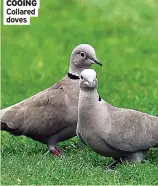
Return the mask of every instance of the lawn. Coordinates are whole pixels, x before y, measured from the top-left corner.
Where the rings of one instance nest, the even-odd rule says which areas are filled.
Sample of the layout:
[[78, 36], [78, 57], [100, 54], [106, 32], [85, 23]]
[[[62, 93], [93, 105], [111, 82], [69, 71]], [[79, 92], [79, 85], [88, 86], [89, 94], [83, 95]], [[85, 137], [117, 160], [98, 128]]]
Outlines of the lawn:
[[[47, 0], [41, 0], [38, 18], [31, 18], [31, 26], [2, 26], [2, 92], [1, 96], [2, 100], [2, 108], [12, 105], [50, 86], [59, 80], [68, 72], [69, 60], [72, 49], [77, 45], [81, 43], [87, 43], [92, 45], [96, 50], [98, 59], [103, 63], [103, 67], [92, 66], [98, 72], [99, 88], [99, 94], [108, 102], [116, 106], [134, 109], [154, 115], [158, 115], [158, 2], [155, 0], [133, 0], [131, 1], [123, 0]], [[142, 164], [118, 166], [117, 171], [107, 171], [103, 168], [110, 163], [113, 159], [102, 157], [92, 151], [82, 144], [76, 137], [70, 140], [59, 144], [59, 147], [66, 146], [67, 148], [63, 153], [63, 157], [55, 157], [49, 154], [46, 146], [25, 137], [14, 137], [5, 132], [1, 132], [1, 185], [12, 185], [16, 184], [21, 185], [72, 185], [85, 185], [92, 184], [90, 185], [139, 184], [145, 185], [152, 184], [158, 184], [158, 149], [151, 149], [148, 154], [148, 160]]]

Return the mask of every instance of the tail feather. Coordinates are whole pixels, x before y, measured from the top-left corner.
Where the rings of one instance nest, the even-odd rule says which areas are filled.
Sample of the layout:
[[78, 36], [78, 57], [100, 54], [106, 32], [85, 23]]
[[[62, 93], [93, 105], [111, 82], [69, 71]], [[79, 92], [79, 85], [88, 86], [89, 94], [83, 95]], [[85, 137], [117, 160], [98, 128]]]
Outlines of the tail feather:
[[5, 131], [10, 133], [11, 134], [15, 136], [18, 136], [22, 134], [17, 130], [9, 128], [7, 124], [5, 122], [1, 122], [1, 131]]
[[8, 127], [7, 124], [1, 121], [1, 130], [7, 131]]
[[1, 111], [0, 109], [0, 122], [1, 130], [5, 130], [7, 128], [7, 124], [6, 123], [2, 121], [2, 117], [6, 109], [2, 109]]
[[[2, 122], [3, 122], [2, 118], [4, 113], [5, 113], [6, 109], [2, 109], [1, 111], [0, 109], [0, 118], [1, 126], [2, 126]], [[3, 124], [3, 126], [4, 126], [4, 125]], [[3, 127], [1, 127], [1, 128], [2, 128]]]
[[3, 117], [5, 113], [8, 109], [9, 108], [5, 108], [5, 109], [0, 110], [0, 125], [1, 131], [6, 131], [14, 135], [20, 135], [17, 131], [11, 128], [7, 125], [7, 122], [3, 121]]

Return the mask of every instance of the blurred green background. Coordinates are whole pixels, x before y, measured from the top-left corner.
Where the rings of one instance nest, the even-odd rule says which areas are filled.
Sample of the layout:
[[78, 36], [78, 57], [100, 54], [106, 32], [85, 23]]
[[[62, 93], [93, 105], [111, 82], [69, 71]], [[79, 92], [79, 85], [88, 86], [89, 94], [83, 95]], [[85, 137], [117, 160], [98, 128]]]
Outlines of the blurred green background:
[[[98, 72], [99, 86], [99, 93], [106, 101], [116, 106], [130, 108], [149, 113], [149, 114], [158, 115], [158, 0], [84, 0], [41, 0], [40, 4], [39, 15], [37, 18], [31, 18], [31, 26], [2, 26], [2, 62], [1, 66], [2, 72], [2, 108], [9, 106], [22, 100], [50, 86], [61, 79], [68, 72], [69, 60], [72, 49], [81, 43], [87, 43], [91, 45], [95, 48], [98, 59], [103, 63], [103, 67], [92, 66]], [[1, 136], [1, 164], [2, 168], [1, 175], [1, 180], [2, 184], [42, 184], [46, 185], [59, 184], [130, 184], [158, 184], [158, 151], [153, 149], [149, 152], [146, 164], [126, 165], [119, 166], [117, 171], [113, 172], [108, 172], [103, 169], [105, 164], [109, 163], [112, 159], [101, 157], [80, 143], [77, 138], [62, 143], [58, 146], [66, 145], [68, 148], [62, 158], [57, 158], [47, 153], [47, 147], [30, 139], [23, 137], [14, 137], [2, 131]], [[77, 142], [77, 147], [72, 146]]]

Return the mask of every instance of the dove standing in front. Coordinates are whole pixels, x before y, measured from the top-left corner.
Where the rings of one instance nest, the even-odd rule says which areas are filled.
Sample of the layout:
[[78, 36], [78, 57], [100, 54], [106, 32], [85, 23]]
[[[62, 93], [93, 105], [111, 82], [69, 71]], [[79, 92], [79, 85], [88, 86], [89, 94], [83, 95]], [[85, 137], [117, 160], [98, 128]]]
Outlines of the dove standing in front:
[[117, 163], [124, 161], [131, 162], [141, 162], [145, 157], [146, 152], [149, 148], [154, 147], [158, 147], [158, 117], [149, 115], [138, 111], [122, 108], [118, 108], [111, 105], [106, 102], [98, 95], [97, 88], [98, 82], [96, 76], [96, 72], [91, 69], [86, 69], [81, 72], [80, 87], [79, 99], [78, 106], [78, 112], [77, 135], [97, 153], [101, 155], [114, 158], [115, 162], [110, 165], [109, 168], [114, 169]]
[[60, 142], [71, 138], [76, 135], [77, 117], [78, 113], [77, 109], [78, 105], [79, 89], [79, 76], [82, 70], [86, 68], [90, 68], [91, 65], [96, 63], [97, 64], [102, 65], [96, 57], [95, 51], [93, 47], [87, 44], [80, 44], [73, 50], [71, 55], [70, 62], [69, 71], [67, 75], [61, 80], [57, 83], [51, 87], [21, 102], [7, 108], [1, 110], [0, 115], [1, 113], [0, 121], [1, 119], [1, 130], [7, 131], [14, 135], [24, 135], [38, 141], [48, 145], [49, 150], [56, 155], [60, 155], [60, 151], [55, 146]]

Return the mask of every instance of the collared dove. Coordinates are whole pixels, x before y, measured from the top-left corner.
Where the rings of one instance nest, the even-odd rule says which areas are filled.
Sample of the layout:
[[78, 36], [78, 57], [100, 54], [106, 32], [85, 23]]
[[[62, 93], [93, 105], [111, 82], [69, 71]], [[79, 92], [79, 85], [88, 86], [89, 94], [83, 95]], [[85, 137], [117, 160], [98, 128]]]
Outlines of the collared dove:
[[60, 151], [55, 146], [60, 142], [71, 138], [76, 135], [77, 117], [78, 112], [77, 111], [79, 92], [79, 76], [82, 70], [86, 68], [90, 68], [91, 65], [95, 63], [102, 65], [96, 57], [95, 51], [93, 47], [87, 44], [80, 44], [73, 50], [71, 55], [70, 62], [69, 71], [67, 75], [61, 80], [55, 84], [51, 87], [21, 102], [7, 108], [1, 110], [1, 118], [0, 116], [1, 124], [1, 130], [7, 131], [14, 135], [24, 135], [38, 141], [48, 145], [49, 150], [54, 154], [60, 155]]
[[109, 166], [110, 170], [111, 169], [115, 168], [116, 164], [121, 161], [134, 162], [141, 162], [145, 157], [146, 152], [149, 148], [154, 147], [158, 147], [158, 117], [137, 111], [123, 108], [118, 108], [111, 105], [106, 102], [98, 96], [97, 88], [98, 82], [96, 76], [96, 72], [91, 69], [86, 69], [81, 72], [80, 85], [80, 89], [78, 107], [78, 112], [77, 135], [98, 154], [108, 157], [113, 157], [116, 161]]

